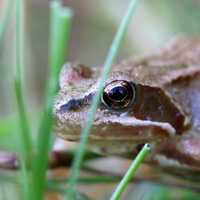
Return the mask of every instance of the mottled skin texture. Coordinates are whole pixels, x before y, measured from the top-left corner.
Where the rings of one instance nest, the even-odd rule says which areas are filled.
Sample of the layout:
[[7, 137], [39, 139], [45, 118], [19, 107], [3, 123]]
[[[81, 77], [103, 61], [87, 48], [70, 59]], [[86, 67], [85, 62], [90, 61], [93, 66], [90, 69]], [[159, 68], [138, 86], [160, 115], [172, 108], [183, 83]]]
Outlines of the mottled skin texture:
[[[116, 154], [128, 157], [136, 154], [143, 143], [147, 142], [152, 144], [152, 153], [147, 162], [169, 173], [183, 176], [191, 179], [200, 181], [200, 39], [196, 38], [187, 38], [181, 37], [171, 42], [164, 48], [148, 56], [132, 58], [112, 67], [110, 76], [105, 85], [116, 80], [124, 80], [134, 84], [136, 89], [133, 103], [125, 109], [116, 111], [108, 108], [101, 102], [98, 109], [89, 139], [90, 146], [104, 154]], [[56, 122], [55, 130], [59, 136], [67, 140], [77, 141], [80, 137], [80, 130], [84, 125], [88, 109], [91, 103], [91, 100], [96, 91], [97, 84], [100, 74], [100, 68], [96, 67], [91, 68], [83, 65], [68, 64], [61, 70], [60, 81], [60, 90], [55, 102], [54, 111]]]

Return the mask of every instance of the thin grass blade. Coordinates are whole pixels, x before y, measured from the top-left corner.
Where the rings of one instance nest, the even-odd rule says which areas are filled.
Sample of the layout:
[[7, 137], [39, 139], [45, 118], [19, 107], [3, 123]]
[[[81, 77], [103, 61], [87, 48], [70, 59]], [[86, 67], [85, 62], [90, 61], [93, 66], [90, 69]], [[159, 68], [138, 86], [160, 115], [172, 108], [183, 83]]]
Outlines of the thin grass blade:
[[15, 43], [16, 51], [15, 50], [16, 58], [16, 66], [15, 83], [14, 81], [15, 88], [16, 100], [18, 112], [19, 120], [21, 131], [20, 130], [21, 135], [20, 140], [21, 138], [21, 146], [24, 159], [27, 161], [30, 157], [32, 153], [32, 141], [30, 128], [29, 121], [27, 116], [27, 112], [25, 106], [23, 88], [23, 80], [24, 60], [25, 56], [24, 47], [24, 42], [25, 38], [24, 31], [24, 4], [23, 0], [16, 0], [16, 45]]
[[150, 151], [150, 148], [148, 144], [145, 144], [144, 146], [132, 163], [128, 170], [121, 181], [117, 187], [110, 200], [119, 200], [122, 194], [129, 183], [134, 176], [137, 170], [142, 163], [143, 161]]
[[79, 173], [84, 154], [89, 134], [90, 131], [94, 120], [95, 115], [100, 99], [104, 86], [105, 82], [108, 78], [112, 63], [116, 57], [123, 40], [125, 34], [128, 28], [128, 26], [131, 20], [131, 18], [134, 13], [137, 4], [139, 0], [131, 0], [126, 14], [123, 19], [115, 36], [112, 44], [105, 61], [100, 80], [98, 84], [98, 89], [94, 99], [93, 100], [91, 108], [89, 111], [86, 121], [86, 125], [85, 126], [81, 133], [81, 138], [79, 148], [77, 148], [76, 156], [75, 157], [70, 175], [70, 176], [68, 184], [68, 190], [67, 195], [64, 199], [74, 199], [75, 190], [75, 186], [78, 180]]
[[48, 154], [50, 150], [50, 144], [52, 140], [51, 133], [53, 125], [53, 115], [52, 111], [53, 105], [53, 101], [57, 91], [58, 87], [58, 75], [60, 68], [64, 63], [66, 57], [65, 50], [68, 45], [71, 26], [72, 10], [68, 9], [61, 6], [60, 1], [51, 1], [51, 9], [50, 42], [49, 63], [50, 67], [49, 72], [49, 77], [47, 86], [46, 97], [43, 114], [41, 121], [41, 125], [39, 130], [37, 144], [37, 151], [35, 159], [33, 165], [32, 188], [29, 198], [31, 200], [42, 200], [43, 198], [45, 183], [45, 178], [48, 161]]

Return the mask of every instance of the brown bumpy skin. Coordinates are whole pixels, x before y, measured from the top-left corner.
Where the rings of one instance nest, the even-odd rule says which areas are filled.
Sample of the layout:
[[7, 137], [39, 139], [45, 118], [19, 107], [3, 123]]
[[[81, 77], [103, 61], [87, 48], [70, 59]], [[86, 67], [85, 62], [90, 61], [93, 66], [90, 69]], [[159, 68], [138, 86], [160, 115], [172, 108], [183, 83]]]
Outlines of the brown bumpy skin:
[[[109, 84], [117, 80], [124, 81], [133, 84], [136, 92], [132, 104], [124, 110], [114, 110], [108, 106], [102, 101], [97, 111], [92, 129], [89, 138], [89, 144], [96, 150], [105, 154], [116, 154], [126, 156], [136, 153], [139, 146], [147, 142], [152, 144], [152, 154], [148, 162], [168, 172], [177, 174], [181, 171], [192, 176], [196, 173], [200, 178], [200, 39], [181, 37], [170, 42], [163, 48], [149, 56], [137, 57], [131, 58], [113, 66], [109, 77], [105, 84]], [[88, 110], [97, 89], [97, 83], [100, 75], [101, 67], [89, 67], [81, 65], [67, 63], [63, 68], [60, 77], [60, 90], [58, 95], [55, 100], [54, 111], [56, 122], [55, 130], [58, 135], [64, 139], [76, 141], [80, 139], [80, 133], [84, 125]]]

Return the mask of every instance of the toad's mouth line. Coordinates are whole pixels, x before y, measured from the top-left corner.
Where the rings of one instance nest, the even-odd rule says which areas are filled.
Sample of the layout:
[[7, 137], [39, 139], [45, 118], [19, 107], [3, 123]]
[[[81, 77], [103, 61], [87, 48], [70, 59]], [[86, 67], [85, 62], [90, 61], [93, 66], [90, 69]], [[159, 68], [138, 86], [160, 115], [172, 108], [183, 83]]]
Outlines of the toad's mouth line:
[[[155, 143], [157, 141], [161, 141], [164, 139], [162, 138], [157, 138], [157, 140], [154, 139], [156, 138], [148, 137], [150, 138], [145, 137], [141, 138], [143, 137], [138, 138], [134, 137], [130, 138], [119, 137], [115, 138], [117, 137], [103, 137], [91, 135], [88, 140], [90, 143], [90, 141], [93, 142], [97, 141], [102, 142], [107, 142], [105, 141], [114, 142], [121, 142], [119, 141], [127, 142], [125, 141], [130, 142], [131, 140], [131, 142], [139, 144], [142, 142], [143, 143], [151, 143], [151, 142]], [[76, 142], [80, 141], [81, 137], [77, 135], [69, 135], [71, 134], [65, 135], [58, 133], [58, 134], [62, 139], [74, 142]]]
[[[130, 117], [123, 117], [123, 120], [113, 117], [109, 117], [95, 123], [92, 128], [89, 136], [89, 140], [106, 140], [119, 141], [119, 140], [123, 141], [127, 140], [136, 141], [151, 141], [155, 140], [155, 141], [167, 138], [174, 137], [177, 131], [168, 123], [162, 122], [154, 122], [147, 120], [140, 120]], [[67, 140], [79, 140], [81, 136], [80, 135], [81, 130], [84, 125], [76, 124], [68, 124], [68, 126], [63, 122], [62, 128], [55, 130], [61, 137]]]
[[[164, 140], [171, 137], [175, 136], [175, 130], [170, 124], [166, 123], [162, 123], [149, 121], [146, 121], [138, 120], [144, 122], [139, 124], [137, 119], [137, 124], [123, 124], [116, 123], [112, 118], [112, 122], [106, 123], [95, 124], [93, 127], [89, 136], [89, 141], [111, 141], [115, 142], [122, 141], [130, 141], [134, 143], [149, 142], [155, 142]], [[80, 134], [80, 127], [68, 127], [68, 129], [66, 130], [57, 130], [58, 135], [62, 138], [67, 140], [74, 141], [79, 141], [81, 137]]]

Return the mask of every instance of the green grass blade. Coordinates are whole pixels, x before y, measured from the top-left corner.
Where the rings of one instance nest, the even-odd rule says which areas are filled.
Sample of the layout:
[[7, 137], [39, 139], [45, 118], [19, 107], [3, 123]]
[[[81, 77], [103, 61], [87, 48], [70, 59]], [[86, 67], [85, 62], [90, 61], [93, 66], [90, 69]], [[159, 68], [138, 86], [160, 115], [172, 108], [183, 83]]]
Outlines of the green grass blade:
[[86, 124], [84, 128], [81, 133], [81, 139], [79, 147], [77, 150], [74, 162], [73, 161], [73, 166], [70, 174], [70, 178], [68, 184], [68, 199], [73, 199], [73, 195], [75, 186], [77, 182], [82, 161], [83, 160], [84, 152], [87, 142], [89, 134], [90, 131], [93, 123], [96, 111], [100, 100], [101, 94], [103, 90], [106, 79], [108, 78], [112, 63], [116, 57], [123, 39], [128, 27], [130, 21], [135, 9], [138, 2], [138, 0], [131, 0], [128, 10], [121, 23], [112, 44], [106, 59], [104, 65], [101, 78], [98, 85], [98, 89], [94, 99], [93, 100], [91, 108], [89, 111], [88, 116], [86, 120]]
[[19, 178], [22, 188], [22, 199], [27, 199], [27, 196], [29, 192], [29, 184], [28, 165], [28, 161], [30, 161], [30, 158], [32, 154], [32, 141], [29, 123], [25, 107], [23, 91], [23, 78], [24, 60], [25, 56], [24, 47], [24, 12], [25, 2], [22, 0], [16, 0], [15, 4], [16, 8], [16, 36], [15, 45], [16, 51], [15, 49], [16, 61], [16, 72], [14, 85], [15, 85], [16, 100], [18, 112], [20, 129], [18, 133], [21, 133], [20, 137], [17, 137], [17, 142], [19, 146], [20, 153], [19, 158], [20, 156], [20, 162], [21, 168], [19, 172]]
[[38, 139], [37, 144], [37, 152], [35, 160], [33, 164], [32, 189], [29, 199], [36, 200], [34, 199], [41, 200], [43, 197], [44, 188], [45, 184], [45, 177], [48, 161], [48, 155], [50, 148], [51, 138], [51, 134], [53, 123], [53, 119], [52, 112], [53, 102], [55, 95], [57, 91], [58, 81], [58, 75], [60, 68], [64, 63], [65, 57], [65, 50], [67, 45], [68, 45], [71, 26], [72, 11], [66, 8], [63, 8], [58, 1], [51, 1], [51, 20], [50, 41], [49, 64], [50, 65], [49, 74], [49, 78], [47, 87], [46, 98], [43, 114], [41, 121], [41, 125], [39, 131]]
[[24, 4], [23, 0], [16, 0], [16, 52], [16, 73], [14, 85], [15, 85], [16, 100], [20, 124], [21, 132], [20, 130], [21, 135], [20, 140], [21, 138], [21, 147], [24, 159], [27, 161], [30, 157], [32, 153], [32, 141], [30, 127], [25, 106], [24, 99], [23, 89], [22, 87], [23, 83], [23, 79], [24, 59], [25, 58], [24, 51]]
[[119, 200], [121, 196], [121, 195], [125, 189], [132, 178], [135, 174], [137, 170], [143, 161], [150, 151], [150, 148], [148, 144], [145, 144], [143, 148], [139, 153], [132, 163], [125, 175], [117, 187], [110, 200]]
[[28, 197], [30, 190], [29, 171], [27, 170], [27, 166], [25, 160], [22, 156], [19, 156], [20, 166], [21, 167], [19, 172], [18, 175], [18, 179], [21, 186], [22, 195], [22, 199], [25, 200], [29, 199], [28, 198]]

